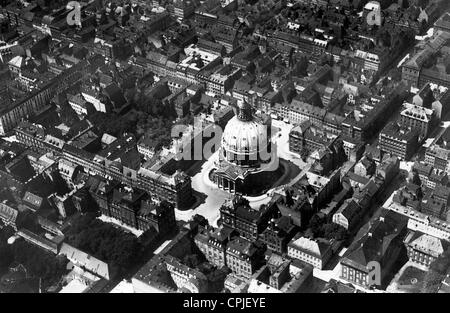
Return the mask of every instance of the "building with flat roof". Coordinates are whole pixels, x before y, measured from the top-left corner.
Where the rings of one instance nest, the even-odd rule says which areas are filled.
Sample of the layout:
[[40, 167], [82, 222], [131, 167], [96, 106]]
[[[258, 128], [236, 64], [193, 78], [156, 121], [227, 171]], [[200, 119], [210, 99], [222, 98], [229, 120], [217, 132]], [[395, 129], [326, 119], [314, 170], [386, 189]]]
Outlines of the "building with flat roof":
[[196, 44], [192, 44], [185, 48], [186, 57], [177, 64], [176, 69], [179, 77], [187, 80], [192, 83], [197, 83], [198, 81], [197, 75], [203, 70], [219, 65], [221, 58], [219, 54], [209, 52], [200, 48]]
[[420, 131], [416, 128], [404, 128], [399, 125], [395, 122], [391, 122], [385, 126], [379, 135], [379, 145], [381, 150], [386, 153], [390, 153], [391, 155], [396, 156], [401, 160], [409, 160], [416, 151], [418, 147], [418, 142]]
[[419, 131], [419, 142], [427, 138], [433, 128], [436, 124], [437, 121], [434, 110], [412, 104], [407, 102], [403, 104], [404, 109], [401, 111], [399, 124], [404, 128], [413, 130], [416, 129]]
[[226, 92], [231, 91], [235, 81], [240, 78], [242, 70], [229, 64], [222, 67], [210, 75], [206, 83], [206, 91], [215, 95], [220, 96], [226, 94]]

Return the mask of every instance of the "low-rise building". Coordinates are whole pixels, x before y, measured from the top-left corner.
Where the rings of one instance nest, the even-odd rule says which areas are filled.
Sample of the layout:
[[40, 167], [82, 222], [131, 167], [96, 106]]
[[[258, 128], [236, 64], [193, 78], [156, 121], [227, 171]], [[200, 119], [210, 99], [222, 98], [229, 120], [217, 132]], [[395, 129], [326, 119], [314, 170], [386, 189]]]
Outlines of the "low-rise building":
[[332, 221], [350, 231], [353, 231], [355, 227], [359, 224], [363, 215], [364, 211], [358, 204], [355, 200], [349, 199], [344, 201], [344, 203], [337, 211], [333, 216]]
[[184, 292], [197, 293], [202, 293], [207, 292], [208, 284], [206, 276], [203, 273], [196, 269], [193, 269], [185, 265], [175, 258], [169, 255], [164, 258], [166, 264], [167, 270], [180, 291]]
[[68, 102], [69, 104], [75, 112], [79, 115], [85, 116], [89, 113], [88, 108], [87, 102], [80, 93], [75, 95], [72, 95], [68, 97]]
[[415, 263], [429, 267], [431, 263], [437, 259], [446, 250], [449, 245], [447, 241], [437, 238], [427, 234], [422, 233], [418, 231], [409, 231], [404, 241], [406, 247], [408, 252], [408, 256], [410, 260]]
[[7, 226], [11, 226], [14, 230], [17, 230], [16, 222], [19, 211], [12, 206], [12, 203], [10, 203], [6, 200], [3, 200], [0, 204], [0, 219], [3, 223], [3, 224]]
[[139, 140], [137, 144], [137, 149], [140, 155], [141, 154], [145, 159], [150, 160], [155, 154], [155, 145], [153, 140], [146, 138], [148, 137], [142, 136]]
[[66, 243], [63, 243], [59, 252], [60, 255], [65, 255], [73, 264], [98, 276], [107, 280], [110, 280], [113, 276], [113, 272], [108, 263], [100, 260], [91, 255], [72, 246]]
[[226, 278], [224, 282], [224, 288], [232, 293], [246, 293], [249, 287], [247, 281], [237, 276], [233, 273], [230, 273]]
[[320, 238], [318, 239], [310, 239], [305, 237], [299, 236], [295, 236], [288, 245], [288, 256], [294, 259], [297, 259], [307, 263], [319, 269], [323, 269], [326, 264], [329, 260], [332, 254], [332, 246], [329, 241]]
[[227, 246], [226, 253], [226, 265], [237, 275], [249, 279], [255, 272], [260, 266], [263, 258], [264, 248], [261, 244], [257, 242], [253, 243], [249, 241], [242, 238], [236, 238], [229, 242]]
[[395, 271], [394, 267], [405, 248], [402, 241], [406, 232], [407, 218], [399, 214], [386, 209], [382, 214], [372, 225], [366, 234], [358, 240], [352, 243], [341, 260], [341, 278], [351, 283], [367, 288], [379, 285], [386, 285], [389, 279], [389, 275]]
[[248, 293], [297, 293], [306, 291], [312, 279], [313, 267], [310, 265], [297, 260], [291, 260], [272, 253], [267, 262], [267, 265], [265, 265], [254, 274], [252, 279], [249, 284]]

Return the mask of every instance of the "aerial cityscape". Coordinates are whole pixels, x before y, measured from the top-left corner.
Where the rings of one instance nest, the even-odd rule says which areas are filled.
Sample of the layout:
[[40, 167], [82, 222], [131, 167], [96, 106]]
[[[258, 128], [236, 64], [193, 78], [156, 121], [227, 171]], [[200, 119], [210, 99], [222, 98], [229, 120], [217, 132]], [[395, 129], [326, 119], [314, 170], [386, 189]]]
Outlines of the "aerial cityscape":
[[[217, 308], [225, 303], [190, 297], [198, 293], [237, 294], [314, 293], [450, 293], [450, 0], [29, 0], [0, 0], [0, 293], [186, 293], [184, 308]], [[270, 298], [250, 298], [228, 300], [228, 308], [265, 307]]]

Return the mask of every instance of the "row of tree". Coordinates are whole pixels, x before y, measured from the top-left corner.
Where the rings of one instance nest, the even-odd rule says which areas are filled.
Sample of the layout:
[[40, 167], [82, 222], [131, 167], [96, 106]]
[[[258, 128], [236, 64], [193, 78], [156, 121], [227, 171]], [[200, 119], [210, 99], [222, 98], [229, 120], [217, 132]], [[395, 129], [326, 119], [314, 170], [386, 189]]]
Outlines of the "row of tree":
[[341, 240], [346, 240], [349, 236], [348, 232], [345, 228], [338, 224], [334, 223], [330, 223], [326, 221], [326, 218], [316, 214], [311, 219], [309, 223], [309, 228], [315, 238], [324, 238], [330, 240], [330, 239]]
[[68, 243], [88, 253], [118, 269], [126, 269], [130, 268], [138, 257], [141, 251], [141, 246], [137, 239], [133, 234], [124, 232], [124, 231], [100, 220], [96, 218], [96, 214], [92, 213], [86, 213], [74, 218], [71, 222], [71, 226], [65, 235]]
[[23, 240], [16, 240], [12, 246], [13, 253], [15, 262], [24, 265], [28, 272], [28, 276], [33, 277], [38, 277], [42, 279], [42, 287], [44, 288], [59, 282], [64, 274], [66, 274], [67, 270], [68, 259], [64, 256], [59, 255], [57, 256], [45, 251], [40, 248], [29, 243]]
[[25, 268], [27, 272], [27, 278], [40, 278], [42, 287], [43, 289], [54, 284], [59, 282], [62, 277], [67, 271], [67, 265], [68, 261], [65, 256], [56, 256], [41, 249], [21, 239], [17, 239], [12, 245], [7, 243], [8, 238], [14, 235], [14, 230], [9, 227], [3, 227], [0, 231], [0, 271], [4, 271], [8, 266], [22, 264]]
[[442, 254], [434, 261], [430, 264], [430, 268], [425, 275], [423, 283], [421, 290], [422, 293], [434, 293], [438, 291], [450, 268], [450, 249], [446, 249], [443, 254]]
[[119, 115], [115, 113], [106, 113], [97, 111], [89, 116], [88, 119], [98, 128], [101, 133], [107, 133], [114, 136], [119, 137], [124, 133], [136, 133], [136, 124], [137, 120], [129, 115]]

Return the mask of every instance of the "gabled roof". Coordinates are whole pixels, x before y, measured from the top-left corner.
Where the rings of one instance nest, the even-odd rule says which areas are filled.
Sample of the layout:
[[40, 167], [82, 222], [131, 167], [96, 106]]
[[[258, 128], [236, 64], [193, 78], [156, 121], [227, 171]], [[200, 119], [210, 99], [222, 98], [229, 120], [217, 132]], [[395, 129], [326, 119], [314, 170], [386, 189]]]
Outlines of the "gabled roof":
[[60, 254], [66, 255], [69, 260], [79, 266], [87, 270], [104, 278], [109, 280], [110, 278], [109, 268], [108, 264], [90, 255], [89, 254], [67, 244], [68, 243], [63, 243], [60, 250]]
[[289, 244], [290, 247], [293, 247], [302, 251], [308, 254], [312, 255], [321, 259], [327, 253], [330, 248], [331, 250], [331, 245], [326, 240], [318, 239], [315, 240], [304, 237], [299, 237], [298, 239], [294, 238]]
[[347, 199], [344, 203], [339, 209], [336, 213], [337, 214], [341, 214], [349, 221], [351, 221], [355, 216], [359, 215], [359, 214], [361, 210], [360, 206], [352, 199]]
[[448, 245], [445, 241], [427, 234], [422, 233], [416, 232], [412, 235], [408, 235], [404, 243], [412, 247], [416, 250], [418, 250], [427, 254], [431, 255], [436, 258], [444, 252]]

